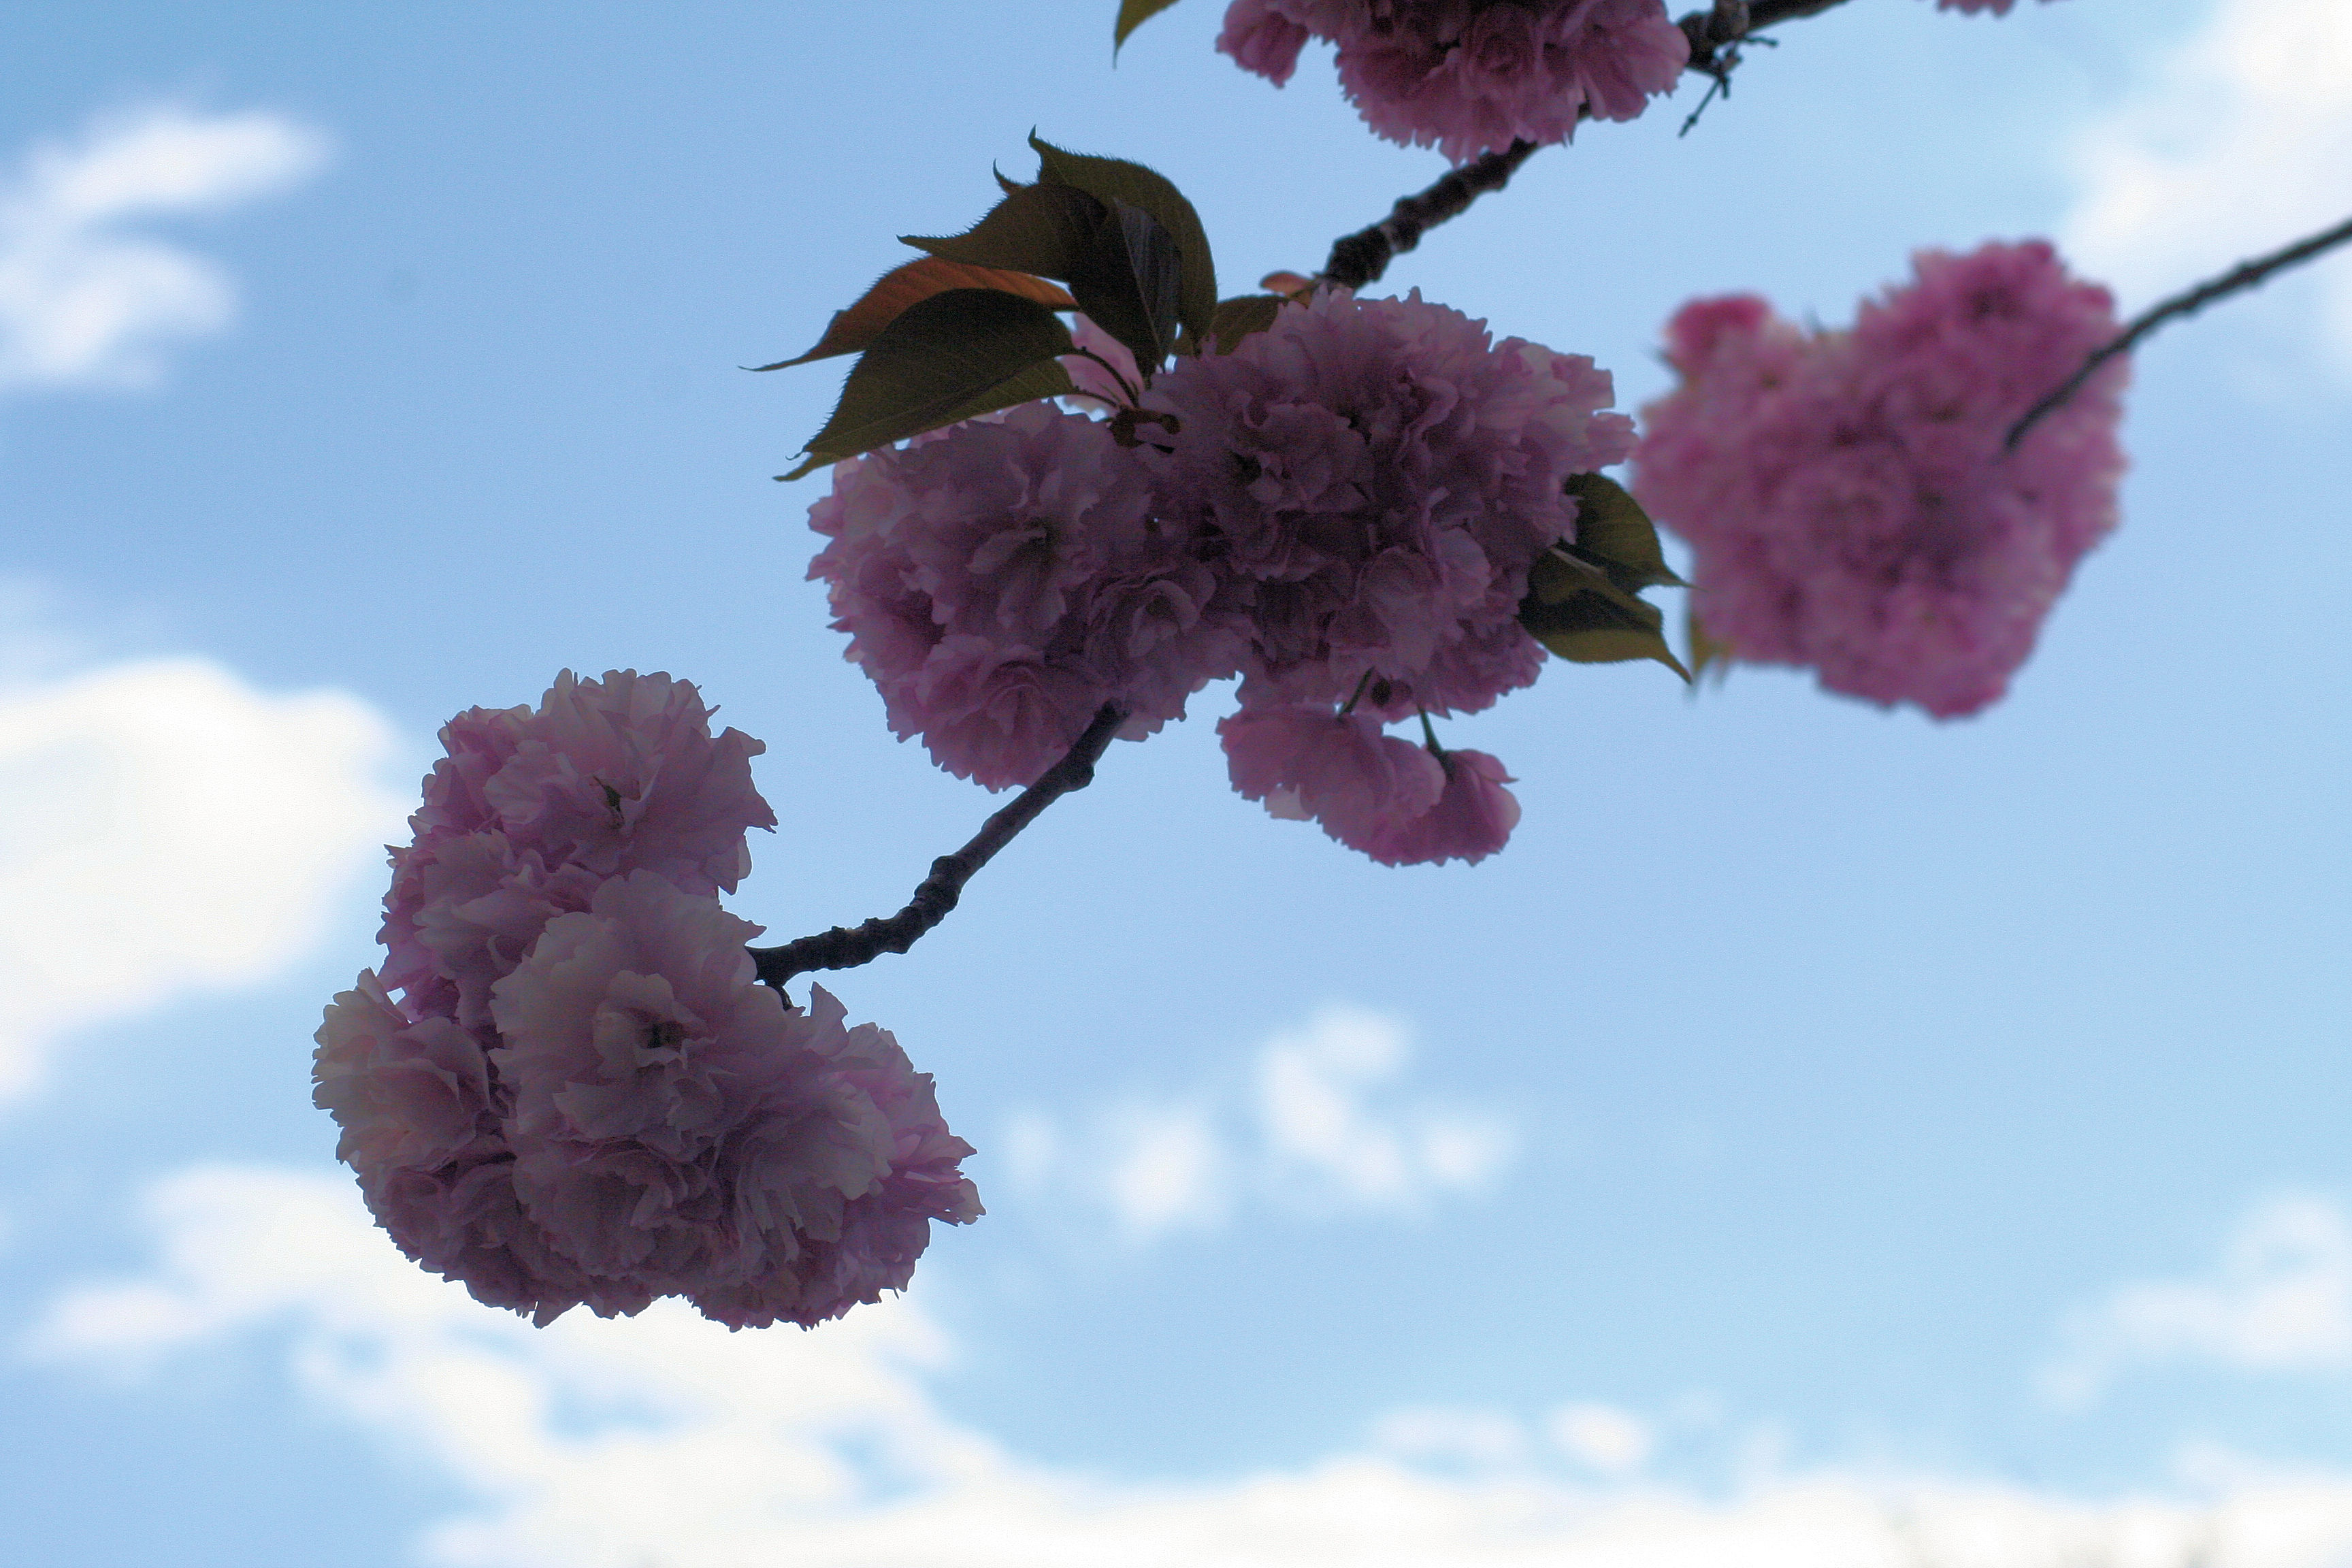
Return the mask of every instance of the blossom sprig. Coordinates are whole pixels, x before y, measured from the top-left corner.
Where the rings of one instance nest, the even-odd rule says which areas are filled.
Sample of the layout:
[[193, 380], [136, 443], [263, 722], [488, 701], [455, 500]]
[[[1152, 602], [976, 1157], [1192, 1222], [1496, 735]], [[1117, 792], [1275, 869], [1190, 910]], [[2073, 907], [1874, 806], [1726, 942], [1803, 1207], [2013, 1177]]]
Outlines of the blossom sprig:
[[[1162, 176], [1111, 159], [1081, 160], [1040, 142], [1040, 182], [1016, 186], [965, 235], [915, 242], [958, 268], [1034, 268], [986, 305], [999, 319], [1048, 318], [1020, 352], [1057, 351], [934, 429], [945, 402], [871, 364], [919, 311], [944, 321], [971, 288], [918, 296], [900, 269], [837, 319], [818, 346], [867, 344], [841, 400], [863, 423], [850, 438], [842, 411], [810, 447], [811, 463], [844, 450], [810, 521], [825, 542], [811, 568], [898, 735], [921, 741], [941, 768], [994, 789], [1034, 785], [1111, 710], [1120, 736], [1136, 741], [1179, 718], [1203, 686], [1238, 676], [1243, 710], [1330, 720], [1294, 731], [1326, 783], [1385, 747], [1355, 743], [1363, 727], [1475, 712], [1535, 679], [1549, 651], [1583, 663], [1652, 658], [1678, 668], [1642, 590], [1669, 583], [1646, 517], [1598, 471], [1629, 455], [1633, 435], [1605, 372], [1420, 299], [1368, 300], [1302, 279], [1281, 279], [1287, 291], [1215, 300], [1208, 245], [1192, 208]], [[1499, 763], [1446, 767], [1435, 748], [1405, 771], [1429, 787], [1370, 789], [1370, 814], [1345, 789], [1253, 788], [1255, 720], [1223, 726], [1237, 789], [1391, 864], [1476, 857], [1498, 847], [1517, 810], [1481, 809], [1492, 844], [1412, 826], [1459, 780], [1441, 821], [1507, 781]], [[1088, 269], [1109, 249], [1126, 258], [1126, 271]], [[1045, 292], [1046, 274], [1069, 283], [1066, 306]], [[845, 448], [889, 429], [911, 440]], [[867, 395], [890, 385], [905, 402], [876, 405]]]
[[1693, 547], [1693, 622], [1733, 658], [1811, 667], [1827, 688], [1885, 703], [1912, 701], [1940, 719], [1973, 713], [2002, 695], [2080, 558], [2114, 527], [2124, 458], [2116, 436], [2126, 364], [2114, 359], [2012, 448], [2007, 437], [2030, 407], [2117, 335], [2108, 292], [2072, 279], [2046, 242], [1987, 246], [1965, 256], [1922, 253], [1914, 282], [1864, 303], [1852, 330], [1808, 332], [1781, 320], [1753, 295], [1691, 302], [1668, 327], [1668, 354], [1682, 384], [1646, 410], [1634, 489]]

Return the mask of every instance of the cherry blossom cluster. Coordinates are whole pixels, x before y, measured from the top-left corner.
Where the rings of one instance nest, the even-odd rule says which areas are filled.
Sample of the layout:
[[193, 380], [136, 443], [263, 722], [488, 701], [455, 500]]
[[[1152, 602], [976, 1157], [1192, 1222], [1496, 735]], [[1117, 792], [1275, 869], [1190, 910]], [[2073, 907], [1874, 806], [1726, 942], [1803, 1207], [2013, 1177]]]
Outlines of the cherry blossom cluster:
[[1314, 819], [1332, 837], [1388, 864], [1479, 858], [1503, 845], [1519, 814], [1495, 758], [1386, 735], [1385, 723], [1475, 712], [1536, 678], [1546, 654], [1516, 618], [1537, 558], [1576, 532], [1566, 479], [1622, 460], [1632, 448], [1631, 421], [1607, 410], [1612, 382], [1591, 362], [1515, 339], [1492, 342], [1481, 323], [1419, 298], [1366, 300], [1328, 289], [1224, 352], [1181, 359], [1143, 390], [1132, 359], [1081, 323], [1080, 341], [1113, 369], [1080, 360], [1082, 385], [1119, 409], [1109, 420], [1036, 404], [842, 464], [811, 521], [829, 540], [812, 567], [900, 736], [919, 735], [941, 766], [993, 788], [1034, 781], [1107, 702], [1126, 711], [1130, 739], [1183, 713], [1187, 697], [1211, 681], [1239, 674], [1242, 710], [1219, 725], [1236, 788], [1279, 816]]
[[1521, 140], [1540, 145], [1567, 142], [1581, 118], [1625, 121], [1640, 115], [1653, 96], [1671, 91], [1689, 58], [1688, 40], [1657, 0], [1233, 0], [1217, 47], [1247, 69], [1284, 85], [1310, 37], [1336, 43], [1338, 72], [1344, 89], [1376, 134], [1408, 145], [1434, 146], [1456, 164]]
[[2123, 458], [2116, 435], [2126, 363], [2117, 358], [2011, 445], [2011, 429], [2117, 331], [2108, 292], [2072, 279], [2047, 243], [1990, 244], [1968, 255], [1919, 254], [1913, 283], [1863, 303], [1852, 330], [1807, 332], [1751, 295], [1690, 302], [1668, 326], [1667, 354], [1682, 384], [1644, 411], [1633, 489], [1654, 516], [1692, 545], [1693, 611], [1707, 635], [1740, 658], [1813, 668], [1825, 687], [1888, 704], [1908, 700], [1944, 719], [1971, 713], [2001, 696], [2079, 559], [2114, 526]]
[[548, 1321], [578, 1304], [611, 1317], [675, 1293], [732, 1328], [821, 1321], [907, 1283], [934, 1220], [966, 1223], [981, 1209], [957, 1163], [971, 1150], [942, 1123], [930, 1085], [886, 1031], [845, 1027], [841, 1005], [820, 989], [803, 1012], [756, 981], [746, 942], [761, 931], [719, 904], [750, 867], [746, 831], [776, 820], [750, 778], [760, 742], [730, 728], [718, 736], [692, 684], [624, 671], [595, 680], [562, 675], [537, 709], [472, 710], [450, 721], [385, 900], [385, 963], [335, 998], [318, 1034], [315, 1100], [341, 1127], [340, 1147], [377, 1220], [408, 1256], [485, 1301]]

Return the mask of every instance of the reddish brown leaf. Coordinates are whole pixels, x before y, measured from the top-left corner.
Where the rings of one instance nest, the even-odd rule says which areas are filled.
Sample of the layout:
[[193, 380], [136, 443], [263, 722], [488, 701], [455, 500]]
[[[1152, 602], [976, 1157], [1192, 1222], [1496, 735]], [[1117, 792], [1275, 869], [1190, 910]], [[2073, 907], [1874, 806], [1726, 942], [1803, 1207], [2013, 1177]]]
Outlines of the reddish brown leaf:
[[961, 289], [990, 289], [1034, 300], [1054, 310], [1076, 309], [1076, 300], [1059, 286], [1030, 274], [926, 257], [898, 267], [876, 282], [856, 303], [835, 315], [817, 345], [797, 357], [754, 368], [768, 371], [864, 350], [907, 309], [942, 291]]

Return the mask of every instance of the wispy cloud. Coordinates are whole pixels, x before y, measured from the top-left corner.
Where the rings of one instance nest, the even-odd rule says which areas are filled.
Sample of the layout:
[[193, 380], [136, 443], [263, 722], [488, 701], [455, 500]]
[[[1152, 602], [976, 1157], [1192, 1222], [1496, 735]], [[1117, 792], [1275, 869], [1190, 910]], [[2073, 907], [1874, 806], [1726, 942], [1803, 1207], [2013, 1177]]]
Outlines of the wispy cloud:
[[1549, 1424], [1551, 1437], [1562, 1451], [1588, 1468], [1609, 1477], [1622, 1477], [1639, 1471], [1649, 1462], [1657, 1441], [1652, 1424], [1629, 1411], [1601, 1404], [1583, 1402], [1564, 1406], [1554, 1414]]
[[[2081, 195], [2065, 226], [2068, 252], [2090, 272], [2113, 280], [2135, 306], [2352, 215], [2352, 8], [2336, 0], [2216, 0], [2207, 19], [2158, 59], [2140, 88], [2081, 132], [2071, 151]], [[2338, 256], [2315, 264], [2321, 309], [2345, 362], [2352, 365], [2352, 258]]]
[[2216, 1268], [2198, 1277], [2126, 1284], [2096, 1306], [2074, 1314], [2063, 1329], [2064, 1349], [2042, 1373], [2043, 1392], [2060, 1405], [2086, 1405], [2128, 1368], [2155, 1363], [2201, 1362], [2255, 1372], [2337, 1372], [2352, 1367], [2352, 1225], [2339, 1207], [2314, 1197], [2281, 1197], [2259, 1206], [2242, 1222]]
[[1256, 1110], [1275, 1180], [1309, 1197], [1354, 1207], [1411, 1211], [1438, 1194], [1475, 1189], [1496, 1173], [1508, 1156], [1510, 1139], [1491, 1118], [1443, 1113], [1400, 1101], [1384, 1091], [1401, 1078], [1410, 1058], [1410, 1033], [1399, 1018], [1361, 1009], [1333, 1006], [1318, 1013], [1304, 1030], [1277, 1037], [1267, 1045], [1258, 1061]]
[[1555, 1413], [1548, 1446], [1512, 1416], [1476, 1412], [1405, 1412], [1380, 1423], [1371, 1441], [1300, 1468], [1181, 1485], [1064, 1470], [1027, 1459], [942, 1409], [929, 1384], [951, 1349], [906, 1300], [865, 1309], [818, 1331], [728, 1333], [679, 1310], [609, 1321], [572, 1314], [544, 1331], [484, 1309], [398, 1258], [339, 1177], [214, 1166], [159, 1183], [146, 1200], [159, 1257], [142, 1276], [66, 1293], [22, 1348], [57, 1366], [135, 1379], [185, 1359], [268, 1342], [310, 1401], [379, 1438], [403, 1466], [424, 1457], [472, 1499], [421, 1532], [419, 1556], [444, 1568], [628, 1568], [650, 1561], [688, 1568], [774, 1561], [848, 1568], [2076, 1568], [2088, 1562], [2117, 1568], [2321, 1568], [2352, 1554], [2352, 1475], [2234, 1471], [2205, 1500], [2090, 1502], [2054, 1493], [1935, 1478], [1769, 1473], [1715, 1500], [1633, 1475], [1653, 1428], [1627, 1414], [1585, 1405]]
[[222, 331], [236, 315], [235, 288], [217, 265], [143, 230], [159, 220], [210, 214], [292, 188], [324, 165], [327, 144], [319, 133], [270, 112], [205, 114], [161, 106], [100, 125], [76, 142], [48, 142], [31, 149], [12, 178], [0, 179], [0, 389], [141, 385], [159, 376], [172, 344]]
[[1074, 1129], [1035, 1111], [1017, 1119], [1008, 1140], [1011, 1178], [1032, 1191], [1054, 1184], [1098, 1195], [1125, 1231], [1138, 1239], [1221, 1222], [1251, 1203], [1296, 1213], [1418, 1215], [1438, 1198], [1480, 1190], [1508, 1163], [1514, 1140], [1498, 1118], [1434, 1108], [1407, 1089], [1411, 1033], [1400, 1019], [1370, 1010], [1338, 1005], [1321, 1010], [1302, 1028], [1276, 1035], [1259, 1051], [1246, 1081], [1203, 1087], [1181, 1099], [1108, 1109]]
[[389, 728], [371, 708], [341, 693], [266, 694], [207, 660], [182, 659], [121, 663], [69, 676], [0, 686], [0, 1104], [26, 1093], [72, 1031], [146, 1010], [193, 991], [256, 983], [308, 952], [325, 910], [396, 829], [401, 807], [377, 779], [391, 749]]

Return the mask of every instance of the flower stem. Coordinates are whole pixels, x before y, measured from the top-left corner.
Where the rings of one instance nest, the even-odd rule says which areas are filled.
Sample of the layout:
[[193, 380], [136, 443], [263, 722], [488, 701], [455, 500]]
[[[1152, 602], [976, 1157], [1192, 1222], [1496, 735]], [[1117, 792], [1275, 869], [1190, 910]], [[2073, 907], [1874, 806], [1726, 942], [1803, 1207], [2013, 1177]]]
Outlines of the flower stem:
[[748, 949], [756, 962], [758, 981], [781, 989], [788, 980], [806, 972], [859, 966], [886, 952], [904, 952], [955, 908], [965, 882], [1055, 800], [1091, 783], [1095, 766], [1128, 715], [1118, 704], [1106, 703], [1068, 751], [1028, 788], [988, 818], [977, 835], [957, 852], [938, 858], [907, 905], [892, 917], [868, 919], [856, 928], [838, 927], [773, 947]]
[[1127, 395], [1127, 407], [1133, 408], [1139, 402], [1139, 392], [1114, 365], [1098, 354], [1083, 347], [1075, 347], [1075, 353], [1096, 363], [1105, 371]]

